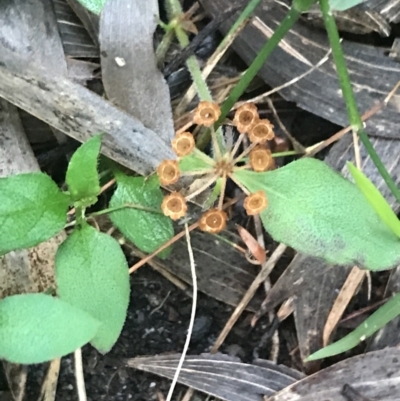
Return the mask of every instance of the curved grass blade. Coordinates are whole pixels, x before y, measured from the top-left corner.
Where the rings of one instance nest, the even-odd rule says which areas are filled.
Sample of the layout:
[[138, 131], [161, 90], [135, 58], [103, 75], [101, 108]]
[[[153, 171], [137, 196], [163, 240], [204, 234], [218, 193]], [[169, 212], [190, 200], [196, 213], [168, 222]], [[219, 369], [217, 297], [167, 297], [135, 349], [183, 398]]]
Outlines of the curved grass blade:
[[397, 294], [368, 318], [352, 332], [340, 340], [314, 353], [307, 358], [306, 361], [311, 361], [336, 355], [347, 351], [353, 348], [376, 332], [400, 314], [400, 294]]
[[359, 170], [350, 162], [347, 162], [347, 166], [351, 174], [354, 179], [356, 184], [381, 219], [387, 226], [390, 229], [396, 234], [396, 236], [400, 237], [400, 222], [397, 217], [388, 203], [379, 191], [369, 179]]

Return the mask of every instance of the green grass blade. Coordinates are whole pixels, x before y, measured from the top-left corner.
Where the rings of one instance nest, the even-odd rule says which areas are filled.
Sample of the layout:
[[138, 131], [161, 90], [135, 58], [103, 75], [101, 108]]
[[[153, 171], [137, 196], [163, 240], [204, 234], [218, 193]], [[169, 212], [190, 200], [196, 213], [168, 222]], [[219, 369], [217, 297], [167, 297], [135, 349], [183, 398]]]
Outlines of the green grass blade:
[[[229, 95], [221, 107], [221, 115], [214, 127], [216, 130], [223, 122], [233, 106], [244, 92], [265, 63], [269, 56], [289, 30], [291, 29], [302, 13], [308, 10], [317, 0], [295, 0], [292, 6], [283, 20], [269, 40], [265, 44]], [[258, 1], [255, 0], [250, 2], [231, 29], [231, 32], [235, 26], [244, 21], [258, 5]], [[204, 149], [209, 141], [209, 131], [208, 131], [200, 137], [197, 142], [198, 149]]]
[[329, 3], [332, 10], [343, 11], [344, 11], [357, 5], [366, 1], [367, 0], [329, 0]]
[[[296, 7], [292, 6], [283, 20], [269, 40], [265, 44], [232, 91], [229, 96], [223, 104], [221, 108], [221, 117], [217, 123], [217, 127], [222, 123], [233, 106], [244, 92], [264, 64], [271, 53], [278, 45], [281, 40], [292, 27], [300, 16], [301, 12]], [[310, 8], [313, 2], [310, 2]]]
[[390, 206], [386, 200], [372, 182], [359, 170], [351, 163], [348, 161], [347, 166], [357, 185], [374, 209], [381, 219], [387, 226], [390, 229], [396, 234], [396, 236], [400, 237], [400, 222]]
[[329, 40], [332, 50], [332, 55], [334, 60], [344, 99], [345, 99], [349, 120], [353, 130], [356, 132], [382, 177], [397, 200], [400, 202], [400, 191], [393, 180], [380, 159], [366, 133], [363, 127], [363, 123], [359, 112], [357, 106], [354, 94], [351, 85], [350, 79], [342, 49], [340, 39], [335, 20], [330, 9], [329, 0], [319, 0], [320, 7], [322, 12], [325, 26], [328, 34]]
[[347, 351], [353, 348], [384, 326], [400, 314], [400, 294], [397, 294], [368, 318], [352, 332], [340, 340], [314, 353], [307, 358], [306, 361], [311, 361], [336, 355]]

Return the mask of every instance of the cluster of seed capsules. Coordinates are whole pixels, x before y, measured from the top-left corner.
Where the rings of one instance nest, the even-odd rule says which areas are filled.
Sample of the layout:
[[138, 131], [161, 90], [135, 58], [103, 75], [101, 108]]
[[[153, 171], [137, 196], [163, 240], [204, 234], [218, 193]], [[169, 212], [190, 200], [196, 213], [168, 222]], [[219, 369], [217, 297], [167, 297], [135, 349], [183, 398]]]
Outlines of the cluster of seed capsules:
[[[222, 155], [215, 149], [218, 145], [213, 127], [221, 115], [221, 111], [218, 104], [206, 101], [199, 103], [193, 114], [192, 123], [210, 128], [214, 146], [214, 157], [212, 167], [212, 179], [215, 183], [218, 178], [224, 178], [218, 207], [210, 209], [203, 214], [199, 221], [199, 228], [203, 231], [211, 233], [218, 233], [225, 228], [228, 217], [223, 208], [223, 201], [226, 179], [229, 177], [239, 185], [247, 195], [244, 201], [244, 207], [248, 215], [257, 215], [268, 206], [268, 201], [265, 193], [261, 190], [251, 193], [234, 179], [233, 172], [237, 169], [249, 168], [256, 172], [262, 172], [274, 169], [275, 165], [271, 152], [267, 145], [274, 137], [273, 125], [266, 119], [260, 119], [256, 105], [249, 103], [243, 105], [237, 109], [234, 116], [233, 123], [240, 135], [233, 148]], [[187, 174], [181, 173], [178, 161], [195, 151], [195, 140], [191, 132], [179, 132], [172, 141], [172, 147], [177, 156], [177, 160], [164, 160], [158, 167], [157, 172], [161, 185], [166, 186], [176, 183], [181, 176]], [[161, 207], [162, 212], [173, 220], [177, 220], [185, 216], [187, 212], [187, 200], [193, 196], [184, 196], [179, 192], [175, 191], [164, 197]], [[236, 154], [245, 136], [249, 138], [250, 144], [238, 157]], [[243, 161], [247, 162], [243, 166]]]

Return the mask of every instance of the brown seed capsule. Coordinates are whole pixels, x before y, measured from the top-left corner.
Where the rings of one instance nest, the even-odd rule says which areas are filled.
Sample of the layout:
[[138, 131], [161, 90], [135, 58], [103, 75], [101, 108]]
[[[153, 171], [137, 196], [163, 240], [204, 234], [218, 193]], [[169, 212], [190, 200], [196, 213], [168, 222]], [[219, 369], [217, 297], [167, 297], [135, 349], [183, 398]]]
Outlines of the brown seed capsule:
[[238, 108], [235, 113], [234, 117], [233, 122], [239, 132], [242, 134], [249, 132], [253, 125], [259, 118], [258, 112], [256, 106], [252, 103], [246, 103]]
[[209, 127], [215, 123], [219, 119], [221, 112], [219, 105], [215, 103], [208, 101], [201, 101], [198, 105], [194, 112], [193, 118], [193, 122], [198, 125], [202, 125], [206, 127]]
[[172, 148], [178, 157], [182, 157], [190, 154], [194, 148], [195, 146], [195, 141], [193, 135], [189, 132], [183, 132], [178, 134], [177, 134], [173, 140], [172, 141]]
[[261, 145], [257, 145], [254, 149], [251, 150], [249, 155], [250, 163], [251, 168], [256, 172], [262, 172], [273, 169], [275, 167], [275, 163], [274, 159], [270, 150]]
[[254, 143], [254, 142], [262, 144], [266, 143], [268, 140], [272, 140], [275, 135], [273, 131], [274, 127], [268, 119], [260, 119], [255, 122], [248, 133], [250, 141]]
[[244, 207], [248, 215], [254, 215], [258, 214], [266, 208], [268, 204], [268, 201], [264, 191], [260, 190], [256, 192], [251, 194], [245, 198], [244, 203]]
[[173, 220], [177, 220], [180, 218], [185, 216], [187, 211], [187, 206], [186, 201], [183, 195], [178, 192], [172, 192], [172, 193], [164, 197], [161, 207], [162, 211], [164, 215], [169, 217]]
[[161, 185], [168, 185], [176, 183], [178, 181], [180, 174], [178, 162], [174, 160], [164, 160], [158, 167], [157, 172]]
[[226, 226], [227, 218], [227, 214], [223, 211], [215, 209], [211, 209], [204, 213], [201, 217], [199, 223], [199, 227], [202, 231], [215, 234], [221, 232]]

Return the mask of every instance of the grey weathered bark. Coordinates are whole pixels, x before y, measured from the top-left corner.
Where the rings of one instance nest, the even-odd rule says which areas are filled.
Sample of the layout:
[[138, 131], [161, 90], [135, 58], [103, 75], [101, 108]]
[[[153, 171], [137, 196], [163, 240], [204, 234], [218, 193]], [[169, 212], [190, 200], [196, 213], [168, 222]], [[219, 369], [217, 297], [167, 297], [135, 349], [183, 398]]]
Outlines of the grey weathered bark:
[[158, 0], [152, 0], [142, 1], [120, 0], [116, 2], [107, 2], [100, 16], [100, 32], [99, 36], [102, 73], [102, 80], [108, 99], [114, 104], [138, 119], [147, 127], [151, 129], [167, 142], [173, 138], [174, 131], [169, 91], [168, 87], [161, 73], [157, 67], [154, 52], [153, 35], [157, 25], [156, 17], [158, 13]]
[[105, 133], [103, 140], [103, 150], [104, 154], [125, 166], [144, 175], [151, 173], [163, 159], [171, 159], [175, 158], [169, 144], [161, 139], [155, 132], [145, 127], [137, 120], [117, 108], [96, 94], [64, 77], [55, 74], [51, 71], [32, 63], [28, 65], [26, 59], [0, 44], [0, 96], [79, 141], [84, 142], [97, 133]]

